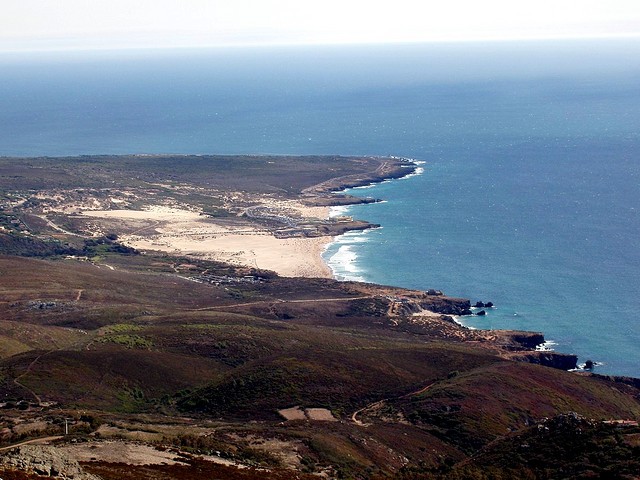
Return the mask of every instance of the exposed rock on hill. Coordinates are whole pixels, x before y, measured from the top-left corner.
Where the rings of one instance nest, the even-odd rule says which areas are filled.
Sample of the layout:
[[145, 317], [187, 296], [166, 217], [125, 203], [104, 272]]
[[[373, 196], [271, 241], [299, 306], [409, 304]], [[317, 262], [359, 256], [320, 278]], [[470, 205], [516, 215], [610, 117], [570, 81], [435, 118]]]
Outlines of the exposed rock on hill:
[[12, 449], [0, 456], [0, 465], [8, 469], [13, 469], [32, 474], [64, 480], [100, 480], [100, 478], [85, 472], [76, 460], [70, 458], [58, 449], [51, 446], [24, 445]]

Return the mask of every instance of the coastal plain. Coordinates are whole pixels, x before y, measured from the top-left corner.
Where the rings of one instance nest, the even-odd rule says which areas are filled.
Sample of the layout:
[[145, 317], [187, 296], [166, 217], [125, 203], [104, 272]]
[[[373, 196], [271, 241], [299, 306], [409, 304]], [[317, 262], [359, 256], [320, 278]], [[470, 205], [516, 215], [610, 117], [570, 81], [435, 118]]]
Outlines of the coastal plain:
[[[26, 221], [34, 226], [44, 222], [50, 233], [94, 238], [109, 233], [117, 235], [121, 242], [135, 248], [182, 254], [274, 271], [286, 276], [331, 277], [331, 272], [319, 256], [333, 235], [373, 226], [346, 217], [330, 220], [326, 193], [343, 186], [367, 184], [378, 179], [403, 175], [411, 165], [391, 158], [381, 162], [372, 158], [352, 158], [347, 163], [350, 169], [346, 171], [339, 157], [323, 159], [311, 157], [296, 161], [269, 157], [176, 157], [132, 156], [71, 159], [32, 159], [33, 164], [23, 159], [16, 164], [10, 159], [4, 160], [5, 186], [14, 189], [4, 204], [9, 208], [20, 207], [33, 215]], [[364, 201], [353, 197], [334, 195], [331, 201], [337, 204]], [[300, 177], [313, 183], [311, 188], [301, 188]], [[20, 175], [24, 168], [33, 167], [27, 177]], [[25, 191], [34, 193], [27, 198], [18, 193]], [[326, 168], [318, 168], [318, 162], [327, 163]], [[171, 171], [176, 164], [180, 165], [178, 173]], [[38, 185], [47, 187], [34, 190], [29, 188]]]
[[0, 476], [7, 478], [185, 478], [559, 478], [634, 478], [640, 467], [640, 380], [565, 371], [575, 367], [575, 356], [537, 350], [545, 338], [538, 332], [470, 330], [459, 325], [452, 317], [471, 313], [471, 302], [433, 289], [425, 291], [334, 280], [319, 256], [325, 244], [340, 233], [377, 227], [363, 219], [328, 218], [329, 206], [378, 201], [341, 195], [342, 189], [405, 176], [416, 170], [415, 162], [395, 157], [316, 157], [131, 155], [0, 159], [0, 442]]

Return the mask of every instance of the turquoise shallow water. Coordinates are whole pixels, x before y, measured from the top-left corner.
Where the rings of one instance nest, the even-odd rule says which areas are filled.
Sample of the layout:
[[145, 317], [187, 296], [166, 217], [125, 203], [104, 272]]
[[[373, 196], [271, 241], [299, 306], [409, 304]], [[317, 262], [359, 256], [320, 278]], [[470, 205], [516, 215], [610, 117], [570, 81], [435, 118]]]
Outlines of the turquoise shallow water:
[[640, 296], [640, 75], [640, 44], [622, 41], [373, 47], [296, 48], [194, 51], [117, 52], [0, 56], [0, 155], [64, 155], [102, 153], [180, 153], [391, 154], [424, 160], [424, 174], [355, 192], [386, 199], [386, 203], [348, 208], [349, 214], [384, 225], [379, 230], [342, 237], [325, 253], [338, 276], [417, 288], [439, 288], [449, 294], [493, 302], [499, 307], [483, 319], [467, 320], [476, 327], [542, 330], [558, 349], [603, 363], [598, 372], [640, 376], [640, 324], [637, 313]]

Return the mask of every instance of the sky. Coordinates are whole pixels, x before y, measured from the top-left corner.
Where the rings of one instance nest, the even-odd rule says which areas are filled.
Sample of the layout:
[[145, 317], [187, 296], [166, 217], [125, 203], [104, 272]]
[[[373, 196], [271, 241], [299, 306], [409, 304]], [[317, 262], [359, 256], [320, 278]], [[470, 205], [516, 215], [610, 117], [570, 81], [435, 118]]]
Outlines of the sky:
[[2, 12], [0, 16], [0, 51], [191, 47], [255, 45], [389, 43], [402, 42], [484, 41], [569, 38], [640, 37], [640, 0], [321, 0], [2, 0]]

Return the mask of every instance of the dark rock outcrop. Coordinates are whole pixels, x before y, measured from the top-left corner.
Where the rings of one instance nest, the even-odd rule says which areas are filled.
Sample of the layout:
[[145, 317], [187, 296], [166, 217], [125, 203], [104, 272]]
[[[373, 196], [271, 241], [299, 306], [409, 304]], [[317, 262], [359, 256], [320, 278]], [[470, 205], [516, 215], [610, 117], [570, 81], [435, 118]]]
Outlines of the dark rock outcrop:
[[487, 302], [477, 301], [474, 306], [474, 308], [491, 308], [495, 305], [491, 302]]
[[413, 162], [409, 160], [396, 158], [379, 158], [379, 164], [375, 170], [369, 172], [342, 176], [327, 180], [316, 185], [303, 189], [302, 194], [309, 197], [321, 196], [329, 194], [349, 188], [359, 187], [381, 182], [388, 179], [401, 178], [415, 172], [417, 165]]
[[472, 314], [470, 302], [469, 300], [465, 299], [449, 297], [438, 295], [429, 295], [419, 301], [420, 306], [425, 310], [429, 310], [436, 313], [440, 313], [446, 315], [468, 315]]
[[318, 234], [332, 236], [341, 235], [349, 231], [361, 231], [374, 228], [379, 228], [380, 224], [375, 224], [364, 221], [353, 220], [355, 221], [350, 221], [331, 223], [320, 225], [317, 229]]
[[563, 370], [571, 370], [577, 368], [577, 356], [572, 354], [568, 354], [546, 351], [535, 351], [515, 355], [511, 357], [514, 360], [527, 362]]
[[511, 337], [513, 341], [528, 349], [534, 349], [545, 342], [544, 334], [536, 332], [521, 332], [513, 333]]
[[[640, 378], [621, 376], [616, 376], [596, 374], [590, 374], [596, 378], [600, 378], [606, 381], [610, 381], [630, 386], [640, 391]], [[640, 393], [638, 393], [638, 398], [640, 398]]]
[[340, 206], [378, 203], [382, 200], [376, 198], [368, 197], [358, 197], [350, 195], [336, 194], [329, 196], [321, 196], [305, 198], [303, 199], [303, 203], [312, 206]]

